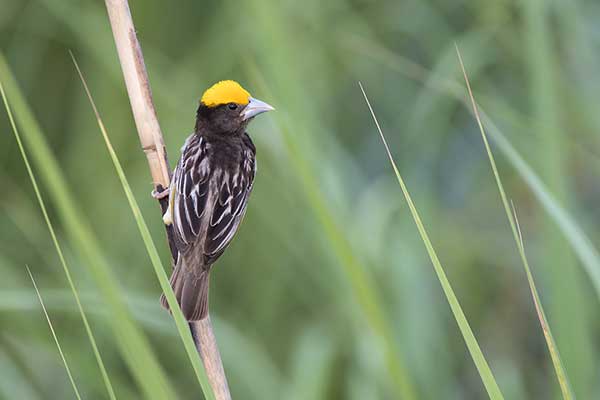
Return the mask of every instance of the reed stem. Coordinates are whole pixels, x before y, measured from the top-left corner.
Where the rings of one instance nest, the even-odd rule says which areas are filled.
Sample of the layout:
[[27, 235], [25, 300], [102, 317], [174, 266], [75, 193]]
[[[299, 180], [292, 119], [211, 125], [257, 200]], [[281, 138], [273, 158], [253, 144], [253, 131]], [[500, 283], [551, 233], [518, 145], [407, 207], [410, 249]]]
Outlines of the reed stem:
[[[106, 5], [133, 114], [142, 148], [146, 155], [155, 190], [159, 191], [169, 186], [170, 178], [170, 170], [163, 138], [152, 99], [152, 95], [141, 48], [136, 34], [127, 0], [105, 0]], [[213, 332], [209, 316], [203, 320], [189, 323], [191, 333], [207, 374], [211, 386], [217, 400], [231, 400], [230, 394], [220, 355]], [[167, 227], [167, 236], [174, 262], [177, 256], [176, 250], [173, 245], [171, 231]], [[167, 201], [163, 200], [160, 205], [164, 212]]]

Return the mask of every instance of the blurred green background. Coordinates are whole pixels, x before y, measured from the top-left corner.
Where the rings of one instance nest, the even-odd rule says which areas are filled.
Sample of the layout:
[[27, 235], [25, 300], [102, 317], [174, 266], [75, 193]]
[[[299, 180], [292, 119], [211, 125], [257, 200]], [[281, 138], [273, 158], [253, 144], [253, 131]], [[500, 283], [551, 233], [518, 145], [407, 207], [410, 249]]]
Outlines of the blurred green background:
[[[129, 2], [147, 65], [156, 106], [172, 166], [184, 140], [192, 132], [197, 102], [205, 88], [220, 79], [236, 79], [256, 97], [273, 104], [278, 110], [254, 121], [249, 130], [258, 150], [259, 171], [244, 224], [211, 276], [211, 315], [234, 399], [402, 399], [398, 376], [404, 376], [418, 399], [481, 399], [487, 396], [409, 213], [357, 83], [362, 81], [449, 279], [506, 399], [555, 399], [560, 392], [526, 280], [475, 120], [463, 102], [466, 93], [453, 43], [461, 49], [478, 100], [498, 129], [546, 186], [537, 190], [514, 158], [504, 157], [511, 146], [493, 147], [507, 192], [517, 208], [532, 269], [573, 390], [579, 399], [600, 398], [598, 291], [590, 281], [600, 266], [594, 247], [600, 238], [599, 189], [596, 176], [600, 170], [600, 79], [600, 4], [595, 1], [498, 0], [493, 2], [428, 0], [382, 1], [224, 1], [220, 2], [136, 0]], [[199, 398], [200, 390], [171, 318], [158, 306], [159, 284], [67, 50], [74, 51], [167, 267], [169, 256], [144, 154], [140, 149], [104, 5], [100, 0], [0, 0], [0, 48], [58, 162], [78, 207], [120, 284], [120, 289], [181, 399]], [[72, 399], [73, 393], [24, 266], [32, 269], [83, 398], [107, 398], [102, 379], [3, 109], [0, 118], [0, 396], [9, 399]], [[144, 398], [118, 350], [105, 302], [77, 241], [68, 233], [44, 175], [45, 165], [33, 162], [44, 194], [118, 398]], [[548, 213], [540, 200], [540, 190], [568, 212], [567, 219], [588, 236], [589, 241], [556, 225], [557, 210]]]

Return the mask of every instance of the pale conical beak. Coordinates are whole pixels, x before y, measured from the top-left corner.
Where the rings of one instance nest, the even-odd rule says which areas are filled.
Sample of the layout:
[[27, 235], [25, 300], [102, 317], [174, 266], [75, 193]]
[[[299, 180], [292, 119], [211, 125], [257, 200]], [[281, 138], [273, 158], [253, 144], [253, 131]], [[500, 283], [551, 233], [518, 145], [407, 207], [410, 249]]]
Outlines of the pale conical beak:
[[242, 112], [242, 118], [244, 121], [256, 116], [260, 114], [265, 112], [274, 110], [274, 107], [264, 102], [254, 98], [250, 97], [248, 104]]

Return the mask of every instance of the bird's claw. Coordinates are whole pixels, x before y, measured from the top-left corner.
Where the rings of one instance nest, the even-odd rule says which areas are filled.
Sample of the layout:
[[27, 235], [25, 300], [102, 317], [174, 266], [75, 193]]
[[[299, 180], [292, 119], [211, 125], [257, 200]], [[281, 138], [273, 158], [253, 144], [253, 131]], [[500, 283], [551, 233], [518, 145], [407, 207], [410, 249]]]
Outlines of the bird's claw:
[[168, 197], [170, 192], [169, 188], [167, 188], [159, 192], [156, 189], [151, 192], [152, 197], [156, 199], [157, 200], [161, 200]]

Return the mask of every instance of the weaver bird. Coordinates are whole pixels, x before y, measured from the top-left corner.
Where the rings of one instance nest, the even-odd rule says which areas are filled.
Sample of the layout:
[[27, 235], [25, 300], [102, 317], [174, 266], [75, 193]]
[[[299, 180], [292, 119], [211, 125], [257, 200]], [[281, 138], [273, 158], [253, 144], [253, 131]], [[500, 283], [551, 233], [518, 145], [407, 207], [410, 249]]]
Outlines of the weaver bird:
[[[217, 83], [205, 91], [198, 106], [194, 133], [187, 140], [181, 150], [181, 156], [175, 169], [168, 190], [154, 195], [159, 199], [169, 195], [169, 205], [163, 218], [167, 225], [172, 224], [174, 240], [178, 255], [170, 282], [184, 316], [189, 321], [201, 320], [208, 315], [209, 274], [212, 266], [223, 253], [235, 234], [244, 216], [256, 172], [255, 147], [245, 128], [256, 115], [275, 109], [266, 103], [254, 98], [235, 81], [227, 80]], [[164, 293], [161, 297], [161, 305], [169, 309]]]

